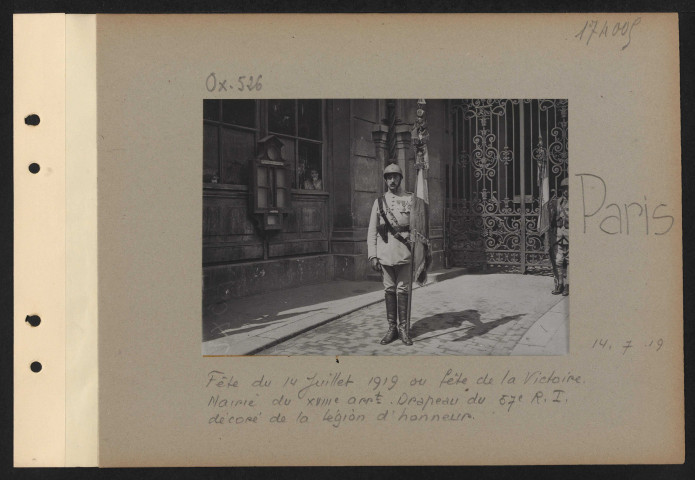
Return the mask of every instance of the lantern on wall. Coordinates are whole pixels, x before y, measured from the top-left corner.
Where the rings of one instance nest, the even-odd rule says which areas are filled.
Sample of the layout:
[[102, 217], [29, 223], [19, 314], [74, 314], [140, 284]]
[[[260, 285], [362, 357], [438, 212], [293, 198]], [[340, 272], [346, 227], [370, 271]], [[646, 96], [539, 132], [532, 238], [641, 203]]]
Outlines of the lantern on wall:
[[282, 154], [283, 143], [276, 135], [269, 135], [258, 141], [258, 155], [254, 161], [253, 178], [253, 192], [251, 200], [253, 213], [260, 216], [259, 221], [262, 230], [281, 230], [283, 223], [283, 214], [291, 212], [290, 179], [288, 173], [288, 166], [283, 159]]

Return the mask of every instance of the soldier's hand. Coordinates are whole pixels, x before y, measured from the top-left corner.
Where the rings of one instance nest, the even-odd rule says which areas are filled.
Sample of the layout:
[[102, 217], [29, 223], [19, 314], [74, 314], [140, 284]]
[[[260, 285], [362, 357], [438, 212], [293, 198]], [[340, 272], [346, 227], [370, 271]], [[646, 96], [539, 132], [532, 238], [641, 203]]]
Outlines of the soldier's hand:
[[371, 261], [371, 267], [374, 271], [381, 272], [382, 270], [381, 264], [377, 258], [372, 258]]

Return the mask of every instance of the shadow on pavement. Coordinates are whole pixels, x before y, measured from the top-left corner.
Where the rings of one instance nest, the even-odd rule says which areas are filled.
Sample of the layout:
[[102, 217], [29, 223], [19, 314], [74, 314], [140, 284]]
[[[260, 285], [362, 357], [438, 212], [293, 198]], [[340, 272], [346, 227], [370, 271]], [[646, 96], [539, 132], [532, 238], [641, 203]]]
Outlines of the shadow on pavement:
[[468, 310], [457, 312], [449, 312], [439, 313], [432, 316], [421, 319], [412, 325], [410, 332], [412, 339], [421, 335], [442, 330], [448, 330], [456, 327], [460, 327], [464, 321], [480, 323], [480, 313], [476, 310]]
[[251, 296], [225, 299], [220, 301], [203, 305], [203, 341], [239, 334], [245, 335], [275, 324], [280, 324], [290, 318], [310, 316], [333, 307], [332, 302], [341, 301], [378, 291], [383, 289], [381, 282], [336, 280], [332, 281], [301, 286], [269, 292]]
[[446, 330], [442, 333], [428, 336], [427, 339], [456, 332], [457, 330], [450, 330], [454, 328], [462, 327], [463, 323], [466, 322], [473, 325], [472, 327], [465, 326], [459, 330], [466, 330], [466, 335], [452, 340], [457, 342], [468, 340], [474, 337], [484, 335], [494, 329], [509, 322], [517, 320], [526, 314], [520, 314], [505, 316], [497, 320], [484, 323], [480, 320], [480, 311], [469, 309], [458, 312], [449, 312], [439, 313], [432, 316], [423, 318], [411, 326], [411, 337], [414, 339], [425, 334]]
[[500, 318], [500, 319], [485, 323], [481, 322], [478, 315], [478, 318], [471, 322], [475, 325], [468, 330], [464, 336], [452, 340], [455, 342], [465, 341], [477, 336], [481, 336], [500, 326], [512, 321], [516, 321], [526, 314], [517, 314], [515, 315], [505, 316]]
[[314, 309], [286, 314], [280, 314], [276, 312], [265, 314], [258, 318], [251, 320], [236, 319], [224, 321], [224, 319], [218, 320], [209, 317], [204, 318], [203, 327], [203, 341], [206, 341], [221, 337], [243, 333], [247, 333], [255, 330], [265, 328], [272, 324], [277, 323], [289, 318], [325, 310], [325, 308]]

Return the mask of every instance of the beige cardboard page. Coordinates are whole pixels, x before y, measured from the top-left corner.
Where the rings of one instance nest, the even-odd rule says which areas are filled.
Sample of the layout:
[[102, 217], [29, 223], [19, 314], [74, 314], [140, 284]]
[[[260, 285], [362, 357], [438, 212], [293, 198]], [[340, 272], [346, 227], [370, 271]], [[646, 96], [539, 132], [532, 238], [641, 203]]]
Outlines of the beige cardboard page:
[[[100, 461], [102, 466], [144, 465], [521, 464], [682, 462], [684, 458], [678, 33], [676, 15], [594, 15], [97, 16], [99, 169]], [[570, 190], [575, 197], [570, 214], [578, 227], [572, 230], [570, 354], [556, 357], [244, 357], [202, 358], [200, 352], [202, 219], [201, 170], [203, 98], [279, 98], [567, 98], [569, 102]], [[633, 201], [645, 205], [652, 225], [613, 235], [616, 219], [602, 220]], [[213, 71], [218, 79], [262, 74], [262, 90], [209, 92], [205, 82]], [[431, 414], [427, 421], [399, 420], [402, 396], [441, 399], [437, 410], [410, 404], [412, 415]], [[317, 408], [297, 391], [300, 386], [334, 404]], [[597, 176], [605, 182], [605, 204], [596, 215], [584, 217], [601, 206], [602, 188]], [[466, 385], [442, 382], [449, 369], [449, 378], [467, 378]], [[469, 402], [474, 393], [487, 398], [483, 405]], [[329, 384], [338, 374], [354, 384]], [[592, 39], [586, 23], [595, 20], [598, 24]], [[295, 388], [282, 387], [288, 379], [298, 378]], [[219, 409], [220, 398], [238, 405]], [[444, 403], [455, 396], [461, 400], [455, 408]], [[328, 380], [329, 386], [312, 385], [312, 380]], [[523, 400], [510, 406], [511, 395]], [[362, 396], [376, 402], [364, 406]]]
[[[80, 221], [86, 230], [85, 252], [98, 245], [99, 389], [98, 453], [100, 466], [328, 465], [678, 463], [684, 460], [683, 362], [678, 27], [676, 14], [563, 14], [554, 15], [390, 15], [96, 16], [97, 171], [91, 178], [98, 181], [96, 225], [90, 201], [94, 184], [67, 168], [67, 219], [86, 208], [76, 224], [67, 223], [67, 238], [77, 239]], [[556, 356], [208, 357], [201, 356], [202, 226], [201, 163], [203, 144], [202, 99], [316, 98], [561, 98], [569, 100], [569, 177], [573, 217], [569, 354]], [[89, 461], [76, 455], [77, 412], [61, 401], [50, 415], [57, 433], [66, 437], [42, 464], [61, 464], [73, 452], [74, 463]], [[67, 248], [67, 263], [68, 306], [56, 302], [56, 311], [85, 315], [91, 302], [81, 311], [77, 286], [95, 289], [92, 267], [76, 269], [76, 252]], [[219, 79], [262, 74], [262, 89], [210, 92], [206, 81], [213, 71]], [[60, 371], [55, 385], [31, 385], [72, 401], [78, 384], [61, 382], [75, 373]], [[16, 390], [26, 387], [18, 373], [35, 352], [16, 343]], [[37, 310], [17, 291], [15, 331], [23, 327], [24, 310]], [[39, 425], [27, 415], [16, 420], [16, 440]], [[67, 342], [77, 346], [83, 327], [67, 322]], [[15, 159], [18, 193], [26, 166]], [[84, 363], [78, 355], [67, 355], [67, 368]], [[34, 267], [19, 262], [18, 277]], [[97, 428], [86, 413], [89, 436]], [[17, 196], [18, 209], [32, 202]], [[630, 210], [630, 233], [626, 233], [626, 210]], [[93, 50], [87, 29], [84, 47]], [[31, 465], [31, 455], [15, 461]], [[307, 401], [320, 396], [322, 407]]]

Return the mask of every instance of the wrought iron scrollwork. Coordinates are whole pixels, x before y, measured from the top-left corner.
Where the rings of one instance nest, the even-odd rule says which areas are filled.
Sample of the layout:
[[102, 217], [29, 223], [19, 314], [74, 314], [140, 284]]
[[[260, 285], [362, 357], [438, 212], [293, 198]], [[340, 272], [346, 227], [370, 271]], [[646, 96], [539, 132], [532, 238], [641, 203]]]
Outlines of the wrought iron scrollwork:
[[548, 261], [543, 238], [538, 234], [539, 192], [537, 180], [540, 164], [548, 168], [552, 186], [556, 186], [567, 174], [568, 155], [567, 150], [567, 100], [542, 99], [531, 100], [475, 99], [453, 102], [451, 111], [454, 128], [454, 161], [450, 166], [446, 217], [449, 255], [456, 265], [502, 265], [518, 270], [534, 270], [546, 268]]

